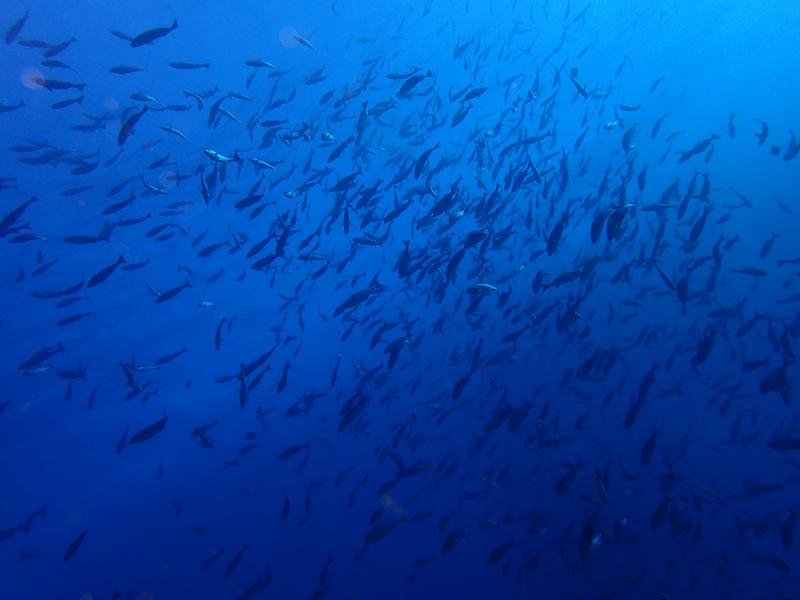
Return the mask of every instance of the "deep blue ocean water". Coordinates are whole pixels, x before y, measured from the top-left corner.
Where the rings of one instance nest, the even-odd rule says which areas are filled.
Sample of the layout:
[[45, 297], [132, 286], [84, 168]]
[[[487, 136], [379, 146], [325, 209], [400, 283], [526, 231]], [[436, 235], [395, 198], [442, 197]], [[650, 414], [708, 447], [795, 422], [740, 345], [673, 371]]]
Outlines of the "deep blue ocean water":
[[0, 349], [0, 599], [77, 599], [712, 598], [800, 598], [798, 523], [800, 516], [799, 310], [800, 302], [798, 65], [800, 8], [796, 3], [701, 2], [413, 1], [373, 5], [363, 2], [79, 2], [0, 3], [2, 86], [0, 90]]

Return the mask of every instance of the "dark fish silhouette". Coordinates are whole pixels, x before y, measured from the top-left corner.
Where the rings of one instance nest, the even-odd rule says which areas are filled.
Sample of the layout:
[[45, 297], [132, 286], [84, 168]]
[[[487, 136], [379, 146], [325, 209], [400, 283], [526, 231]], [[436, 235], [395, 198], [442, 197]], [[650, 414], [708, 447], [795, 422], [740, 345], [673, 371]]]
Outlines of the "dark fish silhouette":
[[133, 47], [139, 47], [153, 43], [156, 40], [167, 35], [176, 29], [179, 26], [176, 18], [171, 26], [151, 29], [143, 32], [133, 37], [130, 41], [130, 45]]

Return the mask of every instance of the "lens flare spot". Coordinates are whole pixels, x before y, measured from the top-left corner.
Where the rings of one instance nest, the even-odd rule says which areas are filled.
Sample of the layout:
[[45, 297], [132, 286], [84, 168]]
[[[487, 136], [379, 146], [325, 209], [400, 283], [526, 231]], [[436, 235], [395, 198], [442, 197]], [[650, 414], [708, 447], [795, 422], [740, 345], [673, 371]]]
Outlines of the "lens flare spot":
[[160, 187], [165, 188], [174, 188], [177, 184], [178, 179], [178, 175], [176, 172], [167, 170], [161, 173], [159, 179]]
[[113, 111], [117, 110], [119, 107], [119, 102], [117, 98], [113, 97], [108, 97], [103, 101], [103, 105], [106, 110]]
[[44, 86], [37, 82], [45, 79], [42, 72], [34, 68], [29, 68], [22, 71], [20, 78], [22, 85], [28, 89], [35, 90], [40, 90], [45, 88]]
[[279, 40], [282, 45], [287, 48], [292, 48], [296, 47], [300, 44], [294, 36], [298, 33], [295, 28], [288, 26], [282, 28], [279, 33]]

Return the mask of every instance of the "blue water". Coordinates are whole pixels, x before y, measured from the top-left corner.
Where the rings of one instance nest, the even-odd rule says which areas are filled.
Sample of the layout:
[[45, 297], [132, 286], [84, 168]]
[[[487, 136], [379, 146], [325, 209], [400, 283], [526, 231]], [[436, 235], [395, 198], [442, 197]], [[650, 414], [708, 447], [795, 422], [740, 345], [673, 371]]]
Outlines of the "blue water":
[[797, 526], [800, 484], [800, 415], [797, 411], [800, 286], [797, 123], [800, 6], [792, 2], [667, 2], [642, 6], [621, 2], [407, 2], [379, 5], [341, 0], [291, 4], [251, 2], [3, 2], [0, 199], [2, 393], [0, 397], [0, 598], [18, 599], [327, 598], [799, 598]]

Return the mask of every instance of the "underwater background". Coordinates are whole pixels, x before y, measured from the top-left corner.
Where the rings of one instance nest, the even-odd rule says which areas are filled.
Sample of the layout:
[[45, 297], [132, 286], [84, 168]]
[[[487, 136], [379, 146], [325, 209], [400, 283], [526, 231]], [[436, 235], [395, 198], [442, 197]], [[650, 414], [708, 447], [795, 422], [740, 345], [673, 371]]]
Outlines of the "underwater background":
[[795, 2], [447, 1], [355, 2], [101, 2], [1, 2], [0, 279], [0, 597], [9, 599], [382, 598], [800, 598], [798, 523], [800, 508], [800, 396], [799, 82], [800, 6]]

